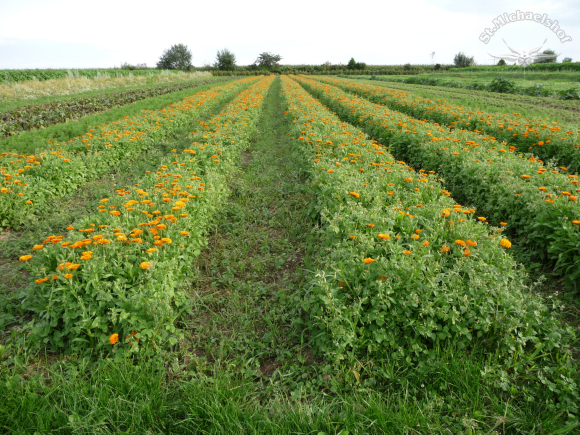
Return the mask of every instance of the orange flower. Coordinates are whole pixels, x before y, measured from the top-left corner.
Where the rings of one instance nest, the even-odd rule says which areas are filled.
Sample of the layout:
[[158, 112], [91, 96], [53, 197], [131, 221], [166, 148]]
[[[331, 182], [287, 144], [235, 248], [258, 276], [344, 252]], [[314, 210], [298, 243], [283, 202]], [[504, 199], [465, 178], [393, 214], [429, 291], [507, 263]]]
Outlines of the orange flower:
[[477, 246], [477, 242], [475, 241], [471, 241], [469, 238], [466, 243], [468, 247], [469, 246]]
[[455, 244], [462, 246], [465, 246], [465, 241], [458, 239], [459, 240], [455, 240]]
[[527, 179], [531, 178], [530, 175], [522, 175], [522, 176], [523, 179]]
[[471, 254], [472, 253], [468, 250], [466, 248], [463, 252], [465, 256], [470, 256]]
[[32, 257], [32, 255], [25, 255], [20, 257], [19, 256], [19, 261], [27, 261], [31, 259]]
[[45, 279], [36, 279], [35, 282], [37, 284], [41, 284], [46, 281], [45, 280]]
[[371, 258], [366, 258], [362, 260], [364, 263], [369, 264], [373, 262], [375, 262], [375, 260]]
[[389, 240], [390, 238], [391, 237], [387, 234], [379, 234], [378, 237], [380, 239]]
[[571, 222], [575, 225], [580, 225], [580, 220], [574, 220]]
[[372, 224], [369, 224], [367, 226], [370, 228], [372, 228], [376, 225]]
[[153, 264], [150, 262], [143, 262], [140, 264], [140, 268], [145, 269], [143, 270], [148, 270], [152, 268]]
[[350, 237], [349, 235], [350, 239], [355, 239], [355, 235], [350, 235]]
[[112, 346], [118, 342], [119, 334], [115, 333], [109, 337], [109, 340]]
[[361, 195], [355, 192], [351, 192], [348, 194], [357, 198], [361, 197], [359, 196]]
[[423, 244], [426, 248], [427, 247], [431, 244], [427, 241], [424, 241]]
[[80, 264], [68, 264], [67, 267], [68, 270], [74, 270], [78, 269], [79, 266], [80, 268]]
[[483, 222], [487, 220], [486, 219], [485, 217], [478, 217], [478, 220]]
[[445, 253], [449, 251], [450, 249], [449, 247], [444, 245], [444, 247], [443, 245], [440, 249], [440, 251], [443, 253]]
[[146, 253], [153, 253], [158, 250], [155, 248], [150, 248], [146, 250]]
[[43, 248], [45, 246], [43, 245], [34, 245], [32, 249], [35, 250], [39, 250]]
[[577, 196], [572, 195], [568, 198], [572, 201], [573, 201], [577, 200]]
[[407, 255], [410, 255], [411, 253], [412, 252], [408, 250], [404, 250], [403, 253]]
[[501, 240], [500, 243], [501, 246], [506, 248], [510, 248], [512, 244], [511, 243], [508, 239], [505, 238]]
[[500, 225], [505, 226], [508, 224], [504, 222], [500, 222]]
[[71, 274], [66, 274], [65, 273], [64, 278], [69, 279], [73, 277], [73, 275]]
[[545, 191], [548, 189], [545, 187], [539, 187], [538, 189], [541, 191]]
[[184, 236], [190, 235], [189, 234], [189, 232], [187, 231], [181, 231], [180, 234]]

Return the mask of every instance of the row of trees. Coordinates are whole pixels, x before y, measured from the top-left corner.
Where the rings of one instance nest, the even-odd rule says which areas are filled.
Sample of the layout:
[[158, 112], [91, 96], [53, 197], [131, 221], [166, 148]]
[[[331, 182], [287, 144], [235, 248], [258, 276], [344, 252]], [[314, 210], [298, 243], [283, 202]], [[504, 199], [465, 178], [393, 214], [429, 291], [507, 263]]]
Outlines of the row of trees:
[[[157, 68], [162, 69], [179, 69], [184, 70], [192, 67], [192, 53], [186, 45], [182, 44], [177, 44], [164, 51], [157, 63]], [[236, 61], [236, 57], [234, 53], [227, 49], [217, 51], [215, 63], [213, 67], [223, 71], [233, 71], [237, 68]], [[278, 65], [282, 58], [281, 56], [267, 52], [262, 52], [253, 64], [254, 69], [270, 69]]]
[[[470, 57], [463, 52], [460, 52], [454, 56], [454, 65], [457, 67], [466, 67], [475, 66], [476, 64], [473, 56]], [[550, 49], [545, 49], [542, 53], [545, 57], [534, 59], [533, 63], [557, 63], [557, 57], [555, 51]], [[561, 61], [564, 63], [572, 62], [572, 59], [570, 57], [566, 57]], [[497, 65], [502, 66], [506, 65], [505, 59], [500, 59]], [[547, 57], [548, 56], [554, 56], [552, 57]]]

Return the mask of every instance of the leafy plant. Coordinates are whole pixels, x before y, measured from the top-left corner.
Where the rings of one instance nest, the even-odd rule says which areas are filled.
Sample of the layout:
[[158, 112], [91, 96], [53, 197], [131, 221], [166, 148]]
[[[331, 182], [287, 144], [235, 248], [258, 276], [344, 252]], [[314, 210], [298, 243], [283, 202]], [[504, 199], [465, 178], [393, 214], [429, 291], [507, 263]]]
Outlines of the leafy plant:
[[268, 70], [272, 69], [274, 67], [278, 66], [278, 64], [282, 59], [281, 55], [276, 55], [269, 52], [262, 52], [258, 57], [254, 63], [255, 66]]
[[454, 56], [454, 65], [457, 67], [467, 67], [471, 66], [475, 64], [474, 58], [467, 55], [463, 52], [460, 52]]
[[516, 87], [515, 81], [501, 77], [499, 78], [494, 78], [489, 86], [489, 90], [493, 92], [504, 93], [512, 93]]

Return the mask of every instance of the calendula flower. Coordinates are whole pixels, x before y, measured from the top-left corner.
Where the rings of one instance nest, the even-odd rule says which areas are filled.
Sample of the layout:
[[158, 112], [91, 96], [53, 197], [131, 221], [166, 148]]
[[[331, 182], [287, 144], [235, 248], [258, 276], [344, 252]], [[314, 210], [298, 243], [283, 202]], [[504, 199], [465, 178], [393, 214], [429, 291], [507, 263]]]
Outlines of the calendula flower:
[[460, 246], [465, 246], [465, 241], [458, 239], [459, 240], [455, 240], [455, 244], [459, 245]]
[[522, 176], [523, 179], [527, 179], [531, 178], [530, 175], [522, 175]]
[[154, 265], [150, 262], [143, 262], [140, 264], [140, 268], [145, 269], [143, 270], [148, 270], [152, 268], [153, 266]]
[[580, 220], [574, 220], [571, 222], [575, 225], [580, 225]]
[[500, 225], [505, 226], [508, 224], [504, 222], [500, 222]]
[[150, 248], [146, 250], [147, 251], [145, 252], [150, 254], [155, 252], [156, 251], [158, 250], [155, 248]]
[[427, 241], [424, 241], [423, 244], [426, 248], [427, 247], [431, 244]]
[[44, 245], [34, 245], [32, 249], [34, 250], [38, 250], [43, 249]]
[[372, 224], [369, 224], [367, 226], [370, 228], [372, 228], [376, 225]]
[[467, 256], [467, 257], [471, 255], [471, 252], [468, 250], [466, 248], [463, 252], [464, 255]]
[[356, 192], [351, 192], [348, 194], [357, 198], [361, 197], [360, 196], [360, 194]]
[[448, 252], [451, 249], [447, 246], [443, 245], [440, 249], [441, 252], [444, 253]]
[[373, 262], [375, 262], [375, 260], [371, 258], [366, 258], [362, 260], [364, 263], [369, 264]]
[[32, 255], [24, 255], [20, 257], [19, 256], [19, 261], [27, 261], [31, 259], [32, 257]]
[[483, 222], [487, 220], [486, 219], [485, 217], [478, 217], [478, 220]]
[[172, 239], [168, 238], [161, 238], [161, 240], [163, 243], [170, 244], [172, 243]]
[[69, 279], [73, 277], [73, 275], [71, 274], [66, 274], [65, 273], [64, 278]]
[[187, 231], [181, 231], [180, 234], [184, 236], [190, 235], [189, 234], [189, 232]]
[[119, 334], [115, 333], [109, 337], [109, 340], [112, 346], [118, 342]]
[[388, 240], [390, 239], [390, 235], [386, 234], [378, 234], [378, 237], [379, 239]]
[[473, 240], [468, 239], [466, 243], [468, 247], [469, 246], [477, 246], [477, 242], [475, 241], [471, 241]]
[[412, 252], [408, 250], [404, 250], [403, 253], [407, 255], [410, 255], [411, 253]]
[[37, 284], [41, 284], [46, 281], [43, 279], [36, 279], [35, 282]]
[[501, 240], [500, 243], [501, 246], [506, 248], [510, 248], [512, 244], [511, 243], [508, 239], [505, 238]]

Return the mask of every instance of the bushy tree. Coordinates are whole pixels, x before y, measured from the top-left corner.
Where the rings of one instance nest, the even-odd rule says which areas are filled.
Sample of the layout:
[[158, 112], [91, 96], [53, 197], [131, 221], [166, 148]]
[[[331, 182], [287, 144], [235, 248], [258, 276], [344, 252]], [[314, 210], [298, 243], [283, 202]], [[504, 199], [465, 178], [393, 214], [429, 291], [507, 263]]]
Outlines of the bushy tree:
[[192, 54], [186, 45], [182, 44], [175, 44], [171, 48], [164, 51], [157, 64], [157, 68], [162, 69], [179, 69], [184, 70], [191, 66]]
[[547, 49], [542, 52], [542, 56], [543, 55], [553, 56], [552, 57], [537, 59], [534, 60], [534, 63], [555, 63], [557, 58], [556, 55], [555, 51], [551, 49]]
[[214, 65], [216, 67], [220, 70], [229, 71], [234, 71], [236, 68], [236, 58], [235, 54], [231, 52], [227, 49], [218, 50], [216, 56], [216, 61]]
[[361, 70], [366, 69], [366, 63], [360, 62], [360, 63], [355, 61], [354, 58], [351, 58], [347, 65], [347, 69], [352, 70]]
[[572, 62], [572, 58], [569, 57], [565, 57], [562, 61], [562, 63], [565, 63]]
[[278, 62], [283, 58], [279, 55], [275, 55], [271, 53], [267, 52], [262, 52], [258, 57], [254, 63], [258, 67], [270, 70], [273, 67], [278, 66]]
[[505, 66], [506, 64], [505, 60], [504, 59], [500, 59], [497, 65], [500, 66]]
[[473, 57], [471, 57], [467, 56], [464, 52], [460, 52], [454, 56], [454, 62], [455, 66], [460, 67], [468, 67], [474, 65], [475, 62]]

